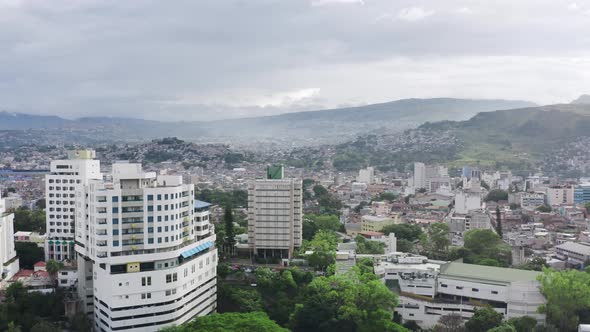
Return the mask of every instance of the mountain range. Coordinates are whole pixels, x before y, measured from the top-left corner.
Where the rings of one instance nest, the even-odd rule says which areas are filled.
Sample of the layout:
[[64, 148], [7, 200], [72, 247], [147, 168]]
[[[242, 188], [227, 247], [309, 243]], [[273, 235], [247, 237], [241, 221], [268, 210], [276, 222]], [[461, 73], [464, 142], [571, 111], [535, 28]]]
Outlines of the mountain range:
[[368, 132], [395, 131], [416, 127], [427, 121], [466, 120], [481, 112], [522, 108], [536, 106], [532, 102], [514, 100], [482, 100], [442, 98], [430, 99], [405, 99], [384, 103], [345, 108], [291, 113], [261, 117], [200, 122], [165, 122], [128, 118], [106, 117], [90, 117], [71, 120], [55, 116], [44, 116], [18, 113], [0, 112], [0, 130], [41, 130], [57, 131], [67, 135], [72, 132], [83, 132], [92, 141], [107, 137], [120, 141], [149, 139], [167, 136], [174, 136], [185, 139], [199, 141], [242, 141], [246, 139], [270, 139], [275, 141], [298, 142], [302, 144], [325, 143], [344, 141]]

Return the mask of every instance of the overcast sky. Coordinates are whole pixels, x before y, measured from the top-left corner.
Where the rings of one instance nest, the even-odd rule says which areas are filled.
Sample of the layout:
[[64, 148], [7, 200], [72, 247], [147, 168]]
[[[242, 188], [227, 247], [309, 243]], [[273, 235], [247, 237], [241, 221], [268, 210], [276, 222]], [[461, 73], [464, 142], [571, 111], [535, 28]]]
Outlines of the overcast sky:
[[166, 1], [0, 0], [0, 110], [39, 114], [54, 114], [70, 118], [85, 116], [120, 116], [162, 120], [204, 120], [251, 116], [381, 102], [404, 98], [452, 97], [521, 99], [543, 104], [568, 102], [583, 93], [590, 93], [590, 1], [530, 0], [406, 0], [214, 0]]

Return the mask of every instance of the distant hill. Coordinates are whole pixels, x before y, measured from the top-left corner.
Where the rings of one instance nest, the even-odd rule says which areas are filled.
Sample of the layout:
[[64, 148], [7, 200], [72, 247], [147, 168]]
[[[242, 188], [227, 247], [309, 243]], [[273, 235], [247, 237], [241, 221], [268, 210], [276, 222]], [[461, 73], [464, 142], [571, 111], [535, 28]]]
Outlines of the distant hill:
[[585, 95], [582, 95], [578, 98], [575, 100], [570, 103], [572, 104], [590, 104], [590, 95], [586, 94], [583, 94]]
[[415, 127], [427, 121], [465, 120], [481, 112], [521, 108], [535, 106], [531, 102], [508, 100], [479, 100], [444, 98], [431, 99], [406, 99], [385, 103], [347, 108], [313, 111], [291, 113], [272, 116], [204, 122], [162, 122], [125, 118], [93, 117], [69, 120], [53, 116], [42, 116], [4, 112], [0, 112], [0, 130], [12, 130], [41, 129], [58, 130], [67, 129], [64, 134], [73, 131], [83, 131], [90, 135], [98, 135], [103, 139], [110, 136], [117, 140], [129, 140], [148, 139], [166, 136], [177, 136], [185, 139], [217, 141], [242, 139], [246, 138], [286, 140], [290, 142], [297, 141], [303, 144], [321, 143], [316, 141], [329, 142], [344, 141], [368, 132], [397, 131]]

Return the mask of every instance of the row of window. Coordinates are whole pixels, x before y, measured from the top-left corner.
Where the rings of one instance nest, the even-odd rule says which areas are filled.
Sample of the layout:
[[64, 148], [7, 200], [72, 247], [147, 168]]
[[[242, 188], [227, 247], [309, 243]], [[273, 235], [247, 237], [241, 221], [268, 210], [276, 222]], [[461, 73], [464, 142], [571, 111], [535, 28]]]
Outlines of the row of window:
[[[62, 194], [58, 193], [49, 193], [49, 196], [50, 198], [55, 197], [59, 198], [62, 197]], [[63, 194], [64, 199], [65, 198], [70, 197], [70, 198], [74, 198], [76, 196], [73, 194]]]
[[67, 205], [75, 205], [75, 201], [56, 201], [50, 200], [49, 199], [48, 204]]
[[[455, 286], [455, 289], [460, 290], [464, 289], [464, 287], [462, 286]], [[471, 288], [471, 291], [475, 292], [479, 292], [479, 289], [477, 288]], [[449, 285], [443, 284], [439, 285], [443, 288], [447, 288], [448, 286]], [[498, 292], [493, 290], [492, 289], [491, 294], [498, 294]]]
[[72, 184], [75, 183], [80, 184], [81, 182], [81, 180], [77, 180], [69, 179], [71, 180], [64, 179], [63, 181], [60, 179], [49, 179], [48, 182], [51, 183], [62, 183], [66, 184], [68, 183]]
[[63, 215], [63, 218], [62, 215], [56, 215], [50, 214], [49, 217], [51, 219], [75, 219], [75, 216], [73, 215]]
[[61, 190], [68, 191], [66, 190], [74, 191], [75, 189], [75, 187], [68, 187], [54, 186], [56, 187], [52, 186], [49, 186], [48, 188], [50, 191], [55, 190]]

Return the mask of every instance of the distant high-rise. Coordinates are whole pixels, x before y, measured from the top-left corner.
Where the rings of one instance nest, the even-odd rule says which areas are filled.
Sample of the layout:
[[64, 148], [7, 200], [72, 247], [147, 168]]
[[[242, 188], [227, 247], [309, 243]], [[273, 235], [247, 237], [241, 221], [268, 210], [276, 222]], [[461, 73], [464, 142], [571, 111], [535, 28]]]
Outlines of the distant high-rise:
[[76, 246], [78, 269], [78, 293], [84, 304], [85, 312], [93, 315], [96, 331], [157, 331], [167, 326], [182, 324], [198, 316], [204, 316], [216, 310], [216, 279], [217, 257], [214, 228], [209, 222], [209, 204], [194, 200], [194, 185], [183, 183], [181, 176], [169, 175], [158, 175], [154, 172], [143, 172], [140, 164], [116, 163], [113, 167], [112, 181], [96, 180], [90, 181], [83, 189], [84, 193], [77, 202], [89, 206], [83, 227], [87, 232], [76, 233]]
[[248, 242], [255, 255], [264, 257], [292, 258], [294, 249], [301, 246], [302, 238], [302, 181], [298, 179], [273, 179], [269, 173], [268, 179], [261, 179], [250, 182], [248, 189]]
[[[4, 199], [0, 198], [0, 269], [0, 288], [2, 288], [2, 282], [11, 278], [19, 271], [19, 260], [15, 251], [14, 238], [14, 226], [13, 222], [14, 218], [14, 214], [6, 212]], [[1, 198], [1, 191], [0, 196]]]
[[68, 153], [68, 160], [53, 160], [50, 165], [50, 173], [45, 176], [46, 202], [46, 219], [47, 239], [45, 245], [45, 258], [61, 261], [75, 259], [74, 243], [76, 220], [81, 220], [86, 216], [85, 205], [76, 205], [76, 196], [80, 194], [80, 189], [92, 179], [101, 179], [100, 166], [100, 160], [94, 160], [96, 153], [92, 150], [79, 150]]
[[574, 203], [577, 204], [583, 204], [590, 203], [590, 183], [585, 183], [579, 185], [574, 188]]
[[427, 185], [426, 180], [426, 168], [424, 163], [419, 162], [415, 162], [414, 165], [414, 175], [413, 180], [414, 184], [414, 188], [419, 189], [426, 188]]
[[358, 182], [362, 183], [371, 184], [375, 183], [374, 167], [367, 167], [367, 168], [359, 170], [359, 174], [357, 180]]

